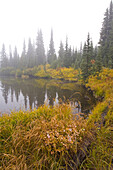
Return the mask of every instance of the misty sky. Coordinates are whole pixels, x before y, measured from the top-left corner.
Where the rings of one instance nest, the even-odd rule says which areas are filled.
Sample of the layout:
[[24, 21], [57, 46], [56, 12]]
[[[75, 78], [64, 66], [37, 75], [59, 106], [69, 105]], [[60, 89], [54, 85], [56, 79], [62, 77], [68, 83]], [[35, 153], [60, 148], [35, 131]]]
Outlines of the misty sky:
[[95, 46], [99, 39], [99, 35], [106, 8], [108, 8], [111, 0], [0, 0], [0, 50], [3, 43], [5, 43], [7, 50], [10, 44], [11, 44], [13, 50], [15, 44], [19, 52], [23, 51], [22, 50], [24, 37], [27, 45], [28, 38], [31, 37], [35, 42], [36, 38], [38, 29], [41, 28], [43, 33], [44, 43], [46, 51], [50, 41], [50, 34], [51, 28], [53, 28], [55, 48], [57, 52], [58, 50], [61, 39], [65, 45], [66, 34], [68, 37], [69, 46], [70, 45], [79, 47], [82, 40], [83, 43], [86, 39], [89, 31], [92, 38]]

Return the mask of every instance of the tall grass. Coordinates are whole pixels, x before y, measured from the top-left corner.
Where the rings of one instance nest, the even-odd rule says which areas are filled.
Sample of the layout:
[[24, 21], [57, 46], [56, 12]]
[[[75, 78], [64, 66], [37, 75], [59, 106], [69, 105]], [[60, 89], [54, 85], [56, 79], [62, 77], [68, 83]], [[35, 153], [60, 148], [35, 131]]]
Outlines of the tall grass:
[[1, 169], [59, 169], [70, 168], [72, 169], [76, 167], [77, 161], [73, 161], [77, 159], [77, 153], [80, 148], [86, 140], [90, 140], [91, 136], [90, 132], [86, 125], [86, 121], [78, 115], [74, 119], [71, 113], [71, 109], [69, 105], [63, 104], [64, 105], [54, 106], [56, 107], [41, 106], [38, 110], [34, 110], [30, 112], [25, 112], [21, 111], [7, 115], [7, 114], [0, 117], [1, 127], [1, 135], [0, 133], [1, 146], [0, 150], [1, 156], [1, 164], [0, 162]]
[[113, 169], [113, 70], [109, 69], [103, 69], [103, 71], [97, 76], [91, 76], [89, 79], [88, 86], [90, 86], [92, 90], [96, 91], [95, 92], [95, 95], [100, 98], [100, 97], [103, 98], [103, 100], [97, 104], [97, 105], [92, 112], [91, 116], [90, 114], [87, 124], [92, 124], [92, 126], [96, 125], [97, 128], [96, 133], [96, 138], [91, 144], [90, 149], [86, 158], [82, 164], [81, 163], [81, 168], [88, 169], [100, 170], [104, 170], [108, 169], [109, 170]]

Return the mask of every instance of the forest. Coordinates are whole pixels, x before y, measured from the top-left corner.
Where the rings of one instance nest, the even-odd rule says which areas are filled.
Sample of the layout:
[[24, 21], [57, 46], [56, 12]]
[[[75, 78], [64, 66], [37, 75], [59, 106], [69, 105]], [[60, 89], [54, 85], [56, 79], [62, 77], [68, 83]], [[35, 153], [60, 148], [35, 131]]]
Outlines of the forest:
[[[69, 91], [68, 85], [72, 87], [70, 82], [78, 83], [76, 87], [79, 94], [80, 94], [80, 84], [85, 85], [84, 95], [91, 92], [96, 99], [96, 103], [91, 112], [87, 117], [83, 117], [83, 113], [72, 114], [72, 108], [69, 101], [63, 102], [61, 101], [58, 105], [50, 106], [43, 104], [37, 108], [25, 111], [21, 110], [13, 112], [10, 114], [1, 114], [0, 119], [0, 169], [7, 170], [13, 169], [24, 170], [40, 169], [45, 170], [49, 169], [54, 170], [60, 169], [71, 170], [88, 170], [112, 170], [113, 168], [113, 2], [111, 1], [109, 6], [105, 12], [99, 39], [98, 44], [94, 47], [90, 33], [88, 33], [85, 43], [80, 45], [80, 47], [75, 49], [68, 44], [68, 36], [65, 42], [66, 43], [60, 42], [58, 54], [54, 47], [54, 39], [53, 30], [51, 29], [49, 48], [47, 52], [45, 52], [43, 34], [41, 29], [38, 30], [36, 42], [32, 42], [30, 37], [26, 48], [25, 40], [23, 43], [23, 48], [20, 57], [16, 46], [13, 53], [10, 46], [9, 54], [6, 53], [5, 45], [4, 43], [1, 50], [0, 67], [0, 76], [13, 76], [15, 79], [10, 80], [4, 89], [7, 89], [7, 94], [14, 83], [16, 84], [15, 89], [11, 91], [16, 94], [18, 101], [20, 92], [23, 91], [23, 87], [27, 82], [18, 80], [18, 83], [15, 82], [16, 77], [22, 77], [23, 79], [32, 78], [52, 79], [49, 83], [43, 84], [45, 89], [46, 86], [52, 90], [50, 86], [51, 82], [62, 80], [66, 80], [66, 87], [63, 83], [55, 84], [53, 90], [56, 88], [60, 91], [60, 87], [62, 87], [64, 91]], [[41, 86], [40, 79], [33, 79], [35, 86], [32, 93], [36, 94], [35, 87]], [[24, 95], [26, 100], [27, 93], [29, 96], [31, 91], [27, 87]], [[39, 96], [37, 97], [44, 99], [44, 94], [41, 96], [42, 90], [39, 89]], [[2, 83], [5, 87], [5, 79], [3, 79]], [[18, 84], [21, 84], [21, 91], [19, 88]], [[81, 101], [85, 100], [81, 95]], [[6, 97], [6, 104], [9, 97]], [[30, 104], [34, 103], [33, 98]], [[90, 98], [84, 98], [86, 100], [90, 100]]]
[[59, 46], [59, 50], [57, 54], [55, 51], [54, 44], [53, 30], [51, 30], [51, 33], [49, 47], [49, 48], [46, 54], [45, 52], [44, 43], [42, 31], [43, 30], [39, 29], [37, 35], [36, 40], [36, 44], [34, 41], [33, 44], [30, 37], [28, 43], [27, 48], [24, 40], [23, 45], [23, 49], [21, 53], [21, 56], [19, 56], [16, 45], [12, 54], [11, 45], [9, 50], [9, 54], [7, 54], [5, 48], [5, 44], [3, 44], [1, 51], [0, 70], [0, 74], [13, 74], [17, 69], [22, 75], [21, 71], [31, 68], [31, 70], [41, 65], [45, 66], [44, 67], [45, 72], [46, 70], [46, 65], [49, 64], [51, 68], [55, 69], [63, 67], [70, 68], [68, 67], [72, 67], [75, 69], [80, 69], [82, 72], [82, 77], [84, 80], [90, 75], [100, 71], [102, 67], [113, 68], [113, 47], [112, 49], [113, 41], [113, 9], [112, 0], [109, 8], [107, 8], [105, 13], [103, 22], [100, 34], [100, 38], [98, 43], [99, 44], [94, 47], [93, 45], [93, 41], [90, 36], [90, 33], [88, 33], [86, 40], [84, 44], [81, 44], [79, 49], [75, 49], [68, 44], [68, 37], [66, 37], [66, 41], [64, 45], [62, 41], [61, 41]]

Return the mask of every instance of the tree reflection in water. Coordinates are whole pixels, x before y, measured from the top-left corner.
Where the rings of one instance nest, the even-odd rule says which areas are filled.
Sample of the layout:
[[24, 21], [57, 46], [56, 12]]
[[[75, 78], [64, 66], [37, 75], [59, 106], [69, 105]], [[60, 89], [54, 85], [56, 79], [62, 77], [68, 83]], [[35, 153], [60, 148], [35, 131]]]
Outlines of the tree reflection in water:
[[12, 110], [17, 107], [17, 111], [20, 107], [22, 107], [27, 110], [28, 109], [33, 109], [34, 107], [38, 108], [38, 106], [45, 104], [53, 105], [58, 104], [60, 99], [64, 102], [69, 101], [71, 101], [70, 105], [73, 105], [73, 112], [76, 113], [78, 112], [89, 113], [91, 109], [95, 103], [95, 99], [91, 92], [88, 91], [84, 86], [74, 83], [65, 82], [61, 81], [50, 80], [38, 79], [30, 79], [10, 78], [9, 78], [4, 77], [0, 78], [0, 92], [1, 100], [5, 100], [1, 102], [3, 103], [3, 104], [6, 109], [2, 108], [2, 104], [0, 104], [0, 108], [3, 112], [7, 109], [9, 111], [9, 109]]

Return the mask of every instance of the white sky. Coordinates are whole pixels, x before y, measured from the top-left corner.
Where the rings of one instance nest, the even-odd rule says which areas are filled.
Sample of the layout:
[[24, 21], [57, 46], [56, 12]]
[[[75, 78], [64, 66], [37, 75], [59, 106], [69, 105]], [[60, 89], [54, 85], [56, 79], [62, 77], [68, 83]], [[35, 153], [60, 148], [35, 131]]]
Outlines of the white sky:
[[10, 43], [13, 49], [15, 44], [19, 52], [23, 51], [22, 50], [24, 37], [26, 41], [26, 46], [29, 36], [32, 39], [36, 40], [37, 32], [40, 27], [43, 33], [44, 43], [46, 51], [50, 41], [50, 36], [51, 26], [53, 29], [55, 49], [58, 51], [60, 42], [61, 39], [65, 45], [66, 34], [68, 38], [69, 45], [79, 48], [81, 42], [84, 42], [86, 39], [89, 31], [95, 46], [99, 39], [99, 35], [106, 8], [108, 8], [111, 0], [0, 0], [0, 50], [4, 42], [8, 50]]

